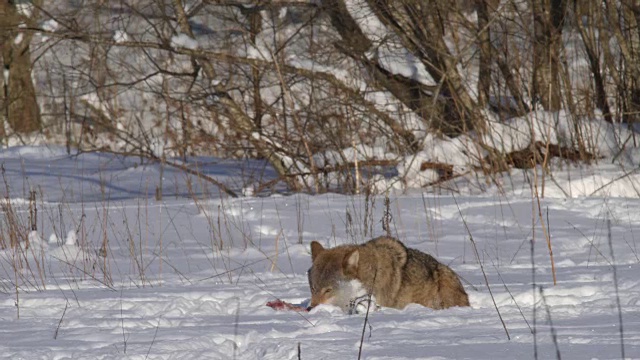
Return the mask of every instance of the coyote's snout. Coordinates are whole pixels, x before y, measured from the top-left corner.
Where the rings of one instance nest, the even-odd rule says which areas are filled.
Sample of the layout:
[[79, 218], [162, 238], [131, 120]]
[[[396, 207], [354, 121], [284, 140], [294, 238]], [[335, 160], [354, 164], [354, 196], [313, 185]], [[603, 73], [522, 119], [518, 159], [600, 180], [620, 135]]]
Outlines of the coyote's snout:
[[353, 280], [357, 280], [375, 297], [378, 305], [402, 309], [411, 302], [435, 309], [442, 309], [454, 306], [469, 306], [468, 297], [456, 273], [446, 265], [440, 263], [430, 255], [414, 249], [408, 248], [401, 242], [391, 237], [379, 237], [361, 245], [345, 245], [327, 249], [314, 240], [311, 244], [312, 266], [309, 272], [309, 283], [312, 295], [310, 306], [313, 307], [319, 304], [334, 303], [340, 296], [343, 286]]

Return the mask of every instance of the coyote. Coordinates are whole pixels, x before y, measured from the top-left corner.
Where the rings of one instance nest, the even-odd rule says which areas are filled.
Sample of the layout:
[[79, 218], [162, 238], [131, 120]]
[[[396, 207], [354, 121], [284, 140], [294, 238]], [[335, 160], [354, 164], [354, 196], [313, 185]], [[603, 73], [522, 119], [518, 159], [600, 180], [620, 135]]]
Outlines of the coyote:
[[335, 304], [342, 296], [341, 291], [353, 280], [358, 280], [376, 300], [378, 305], [401, 309], [412, 302], [434, 309], [442, 309], [454, 306], [469, 306], [468, 296], [455, 272], [447, 266], [439, 262], [430, 255], [414, 249], [408, 248], [400, 241], [391, 237], [382, 236], [371, 240], [361, 245], [344, 245], [326, 250], [318, 241], [311, 242], [311, 254], [313, 264], [308, 274], [312, 296], [309, 308], [322, 304]]

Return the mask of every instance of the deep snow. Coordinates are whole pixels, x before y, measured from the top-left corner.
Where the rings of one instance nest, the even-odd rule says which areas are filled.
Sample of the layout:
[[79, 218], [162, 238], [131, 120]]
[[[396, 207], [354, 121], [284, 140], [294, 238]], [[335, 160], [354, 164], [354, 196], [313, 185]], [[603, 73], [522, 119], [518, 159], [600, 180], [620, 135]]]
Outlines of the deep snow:
[[[5, 249], [0, 253], [0, 349], [1, 357], [32, 359], [158, 358], [181, 359], [298, 359], [321, 359], [357, 359], [365, 316], [344, 314], [340, 309], [322, 305], [309, 313], [276, 312], [264, 304], [277, 298], [294, 303], [302, 303], [310, 296], [305, 273], [311, 262], [308, 247], [311, 239], [332, 246], [382, 235], [383, 196], [377, 196], [366, 206], [366, 197], [332, 194], [226, 198], [213, 186], [169, 168], [163, 170], [164, 201], [153, 199], [161, 171], [157, 165], [141, 165], [139, 159], [95, 153], [69, 157], [61, 148], [25, 147], [5, 149], [0, 155], [4, 170], [2, 190], [17, 217], [20, 236], [28, 238], [29, 190], [37, 191], [37, 234], [31, 234], [29, 248]], [[620, 328], [614, 278], [614, 264], [622, 313], [625, 356], [640, 358], [640, 262], [635, 239], [640, 233], [640, 202], [624, 181], [613, 182], [606, 197], [563, 197], [563, 192], [550, 192], [551, 196], [540, 200], [543, 219], [550, 233], [558, 284], [553, 286], [549, 253], [528, 181], [534, 178], [514, 170], [502, 190], [490, 187], [479, 195], [460, 178], [454, 194], [426, 192], [391, 193], [392, 233], [410, 246], [431, 253], [459, 273], [470, 296], [471, 307], [435, 311], [416, 305], [403, 310], [385, 309], [369, 314], [362, 349], [363, 359], [533, 359], [535, 325], [538, 358], [555, 358], [558, 350], [564, 359], [621, 358]], [[240, 191], [248, 185], [240, 179], [249, 172], [273, 175], [258, 164], [241, 165], [210, 158], [199, 158], [199, 168]], [[614, 178], [615, 168], [602, 164], [596, 168], [556, 171], [554, 176], [569, 187], [597, 176]], [[512, 340], [507, 339], [462, 219], [468, 224], [498, 308]], [[7, 242], [11, 219], [5, 200], [0, 221], [2, 236]], [[535, 283], [544, 289], [534, 295], [530, 239], [534, 238]], [[613, 260], [607, 237], [607, 219], [611, 220]]]

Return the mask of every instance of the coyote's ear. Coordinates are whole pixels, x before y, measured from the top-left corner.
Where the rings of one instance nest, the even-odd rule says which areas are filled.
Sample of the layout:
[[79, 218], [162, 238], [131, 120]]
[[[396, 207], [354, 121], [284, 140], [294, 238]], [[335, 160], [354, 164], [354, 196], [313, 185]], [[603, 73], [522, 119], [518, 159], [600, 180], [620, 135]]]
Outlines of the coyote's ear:
[[320, 243], [316, 241], [312, 241], [311, 244], [311, 251], [312, 261], [314, 261], [318, 255], [319, 255], [326, 250], [325, 249]]
[[343, 271], [345, 275], [349, 276], [353, 276], [357, 275], [357, 271], [359, 262], [359, 251], [356, 249], [354, 249], [345, 256], [343, 260]]

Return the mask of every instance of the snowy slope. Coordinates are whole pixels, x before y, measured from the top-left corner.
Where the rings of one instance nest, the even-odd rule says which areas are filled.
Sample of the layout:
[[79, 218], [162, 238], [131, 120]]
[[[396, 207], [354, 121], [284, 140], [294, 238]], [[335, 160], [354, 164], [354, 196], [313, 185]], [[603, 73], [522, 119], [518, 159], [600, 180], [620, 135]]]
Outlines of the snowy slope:
[[[391, 194], [392, 233], [410, 246], [431, 253], [459, 273], [470, 296], [471, 307], [435, 311], [415, 305], [402, 310], [388, 309], [370, 313], [365, 327], [365, 315], [347, 315], [337, 308], [321, 306], [308, 313], [276, 312], [264, 304], [277, 298], [300, 304], [310, 297], [305, 272], [310, 266], [309, 241], [316, 239], [329, 246], [362, 241], [382, 234], [383, 198], [378, 196], [367, 204], [365, 197], [334, 194], [231, 198], [221, 197], [216, 189], [178, 171], [164, 169], [164, 201], [153, 199], [160, 172], [157, 166], [139, 166], [139, 160], [95, 153], [72, 158], [58, 148], [24, 147], [5, 150], [0, 155], [5, 171], [3, 193], [10, 201], [3, 202], [0, 231], [6, 242], [13, 228], [21, 239], [28, 238], [29, 189], [37, 191], [37, 235], [32, 233], [29, 245], [0, 251], [0, 353], [4, 358], [77, 359], [165, 358], [170, 359], [357, 359], [363, 330], [362, 359], [492, 359], [555, 358], [558, 350], [563, 359], [621, 358], [621, 332], [627, 358], [640, 358], [640, 270], [636, 239], [640, 233], [640, 201], [636, 198], [608, 196], [540, 199], [545, 229], [550, 233], [558, 285], [553, 285], [550, 257], [536, 202], [532, 200], [526, 178], [514, 175], [506, 193], [489, 189], [484, 195], [423, 193]], [[207, 173], [240, 190], [238, 164], [220, 163], [215, 159], [201, 159]], [[479, 262], [462, 219], [465, 220], [477, 246]], [[602, 177], [615, 170], [602, 165], [598, 170]], [[607, 219], [611, 220], [611, 248], [607, 236]], [[496, 306], [487, 288], [482, 270], [486, 273]], [[497, 313], [496, 305], [510, 337], [510, 341]], [[533, 282], [543, 290], [533, 291]]]

